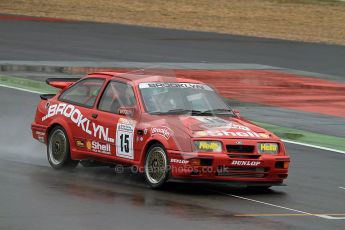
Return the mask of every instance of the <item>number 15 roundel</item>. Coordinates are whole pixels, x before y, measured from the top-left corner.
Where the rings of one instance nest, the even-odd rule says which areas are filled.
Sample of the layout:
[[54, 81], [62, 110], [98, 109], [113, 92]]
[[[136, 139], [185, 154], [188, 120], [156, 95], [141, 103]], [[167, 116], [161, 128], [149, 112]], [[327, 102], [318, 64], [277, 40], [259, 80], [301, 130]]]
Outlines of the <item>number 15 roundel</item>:
[[118, 125], [117, 123], [116, 136], [116, 156], [130, 159], [134, 159], [133, 148], [133, 142], [134, 126], [132, 125], [119, 123]]

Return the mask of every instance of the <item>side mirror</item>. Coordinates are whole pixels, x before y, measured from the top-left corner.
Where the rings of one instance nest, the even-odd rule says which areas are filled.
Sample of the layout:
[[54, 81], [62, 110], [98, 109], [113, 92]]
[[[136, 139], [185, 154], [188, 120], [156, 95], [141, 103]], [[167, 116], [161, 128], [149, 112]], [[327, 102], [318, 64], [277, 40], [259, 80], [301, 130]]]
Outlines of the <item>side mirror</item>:
[[238, 110], [233, 110], [233, 111], [237, 117], [241, 117], [240, 111]]
[[134, 107], [122, 106], [124, 107], [120, 107], [118, 110], [118, 114], [125, 116], [132, 117], [134, 117], [136, 110], [136, 108]]

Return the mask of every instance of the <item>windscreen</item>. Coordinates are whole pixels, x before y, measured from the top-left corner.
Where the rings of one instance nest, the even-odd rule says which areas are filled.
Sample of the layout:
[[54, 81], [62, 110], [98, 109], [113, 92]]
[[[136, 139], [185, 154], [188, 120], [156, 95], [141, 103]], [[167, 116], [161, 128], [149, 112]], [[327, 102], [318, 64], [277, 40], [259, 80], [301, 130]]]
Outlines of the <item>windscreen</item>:
[[191, 113], [194, 115], [202, 115], [212, 113], [229, 115], [233, 115], [232, 111], [219, 95], [210, 87], [204, 84], [185, 83], [175, 82], [152, 82], [148, 83], [141, 83], [139, 86], [143, 101], [147, 112], [153, 114], [163, 114], [186, 113]]

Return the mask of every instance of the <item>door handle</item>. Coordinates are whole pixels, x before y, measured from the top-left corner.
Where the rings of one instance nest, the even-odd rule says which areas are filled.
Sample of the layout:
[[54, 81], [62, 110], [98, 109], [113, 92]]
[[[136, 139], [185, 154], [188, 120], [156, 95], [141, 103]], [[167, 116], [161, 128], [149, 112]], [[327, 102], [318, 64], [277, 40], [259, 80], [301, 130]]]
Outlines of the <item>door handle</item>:
[[99, 115], [94, 113], [90, 116], [92, 116], [92, 118], [96, 119], [98, 116]]
[[138, 131], [137, 129], [137, 133], [140, 137], [141, 136], [144, 134], [144, 131], [140, 129]]

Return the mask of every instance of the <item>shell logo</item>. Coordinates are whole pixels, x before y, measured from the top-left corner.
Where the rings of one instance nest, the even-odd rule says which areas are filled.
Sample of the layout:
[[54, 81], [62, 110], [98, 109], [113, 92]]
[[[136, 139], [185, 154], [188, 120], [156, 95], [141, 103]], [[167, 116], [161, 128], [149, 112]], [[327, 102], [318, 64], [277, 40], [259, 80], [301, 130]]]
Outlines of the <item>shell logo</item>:
[[86, 143], [86, 146], [88, 150], [91, 150], [92, 146], [92, 144], [90, 140], [89, 139]]

